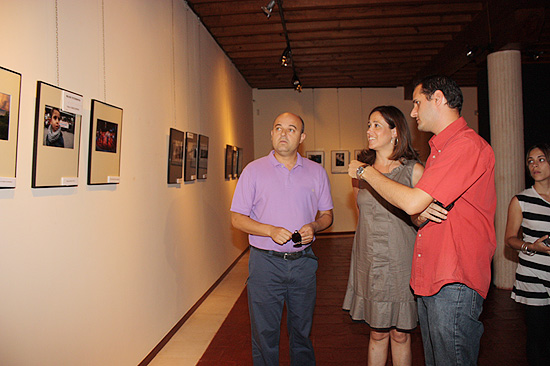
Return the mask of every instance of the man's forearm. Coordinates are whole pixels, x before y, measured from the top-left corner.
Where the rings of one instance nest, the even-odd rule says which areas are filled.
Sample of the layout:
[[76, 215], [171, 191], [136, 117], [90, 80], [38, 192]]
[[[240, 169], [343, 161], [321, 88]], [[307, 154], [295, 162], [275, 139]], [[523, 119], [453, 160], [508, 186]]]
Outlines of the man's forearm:
[[231, 220], [233, 227], [246, 233], [259, 236], [270, 236], [271, 231], [274, 227], [272, 225], [264, 224], [256, 221], [247, 216], [237, 213], [231, 211]]
[[330, 227], [333, 221], [333, 213], [332, 209], [327, 211], [321, 211], [318, 218], [312, 223], [313, 228], [315, 233], [324, 230], [329, 227]]
[[401, 209], [410, 215], [414, 215], [423, 211], [433, 200], [432, 196], [417, 188], [412, 188], [394, 181], [386, 177], [371, 166], [368, 166], [360, 177], [369, 183], [374, 190], [387, 201], [393, 205]]

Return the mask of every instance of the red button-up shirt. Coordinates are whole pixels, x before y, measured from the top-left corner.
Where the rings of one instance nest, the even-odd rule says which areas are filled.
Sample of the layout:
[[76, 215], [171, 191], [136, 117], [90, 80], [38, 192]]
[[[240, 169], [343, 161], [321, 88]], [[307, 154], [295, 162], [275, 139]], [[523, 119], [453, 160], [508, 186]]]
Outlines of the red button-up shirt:
[[451, 283], [462, 283], [474, 290], [485, 298], [489, 288], [491, 276], [491, 262], [496, 246], [494, 219], [496, 207], [496, 195], [494, 179], [494, 154], [490, 145], [466, 124], [465, 120], [461, 117], [429, 141], [431, 152], [426, 163], [426, 168], [416, 187], [424, 191], [446, 206], [454, 201], [454, 206], [450, 211], [446, 220], [439, 224], [430, 222], [418, 231], [415, 246], [410, 284], [416, 295], [427, 296], [435, 295], [444, 285]]

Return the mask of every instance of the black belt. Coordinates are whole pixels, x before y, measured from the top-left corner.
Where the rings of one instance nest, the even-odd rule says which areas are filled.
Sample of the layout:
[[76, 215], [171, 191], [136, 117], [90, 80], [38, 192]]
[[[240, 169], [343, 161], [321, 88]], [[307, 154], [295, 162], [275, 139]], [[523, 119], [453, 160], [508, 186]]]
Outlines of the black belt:
[[282, 258], [286, 260], [294, 260], [298, 259], [302, 257], [312, 258], [313, 259], [318, 260], [318, 256], [317, 258], [311, 251], [311, 249], [308, 250], [309, 247], [301, 251], [295, 252], [277, 252], [279, 251], [261, 249], [253, 246], [250, 246], [254, 249], [268, 254], [274, 256]]

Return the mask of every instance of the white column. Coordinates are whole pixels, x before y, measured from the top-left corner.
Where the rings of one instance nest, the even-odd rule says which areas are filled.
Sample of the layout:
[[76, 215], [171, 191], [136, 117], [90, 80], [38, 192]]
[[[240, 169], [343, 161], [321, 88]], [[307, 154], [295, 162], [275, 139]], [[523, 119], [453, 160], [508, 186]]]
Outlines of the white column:
[[493, 283], [500, 288], [511, 289], [514, 283], [517, 260], [517, 253], [505, 245], [504, 234], [507, 217], [507, 209], [511, 198], [525, 188], [524, 169], [525, 164], [524, 151], [522, 90], [521, 65], [521, 55], [519, 50], [507, 50], [493, 53], [488, 56], [488, 74], [491, 142], [496, 157], [495, 176], [497, 199], [497, 205], [495, 221], [497, 243], [497, 247], [493, 263]]

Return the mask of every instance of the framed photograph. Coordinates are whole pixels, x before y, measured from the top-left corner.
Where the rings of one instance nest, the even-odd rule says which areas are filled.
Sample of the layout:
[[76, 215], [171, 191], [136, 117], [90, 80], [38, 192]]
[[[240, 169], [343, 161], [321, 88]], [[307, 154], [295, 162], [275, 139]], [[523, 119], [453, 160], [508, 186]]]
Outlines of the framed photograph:
[[225, 154], [225, 179], [228, 180], [232, 179], [233, 175], [233, 155], [234, 147], [230, 145], [226, 145]]
[[78, 186], [78, 174], [82, 109], [82, 96], [52, 85], [38, 81], [37, 88], [35, 130], [32, 177], [32, 188], [38, 188], [68, 186]]
[[19, 112], [21, 81], [21, 74], [0, 67], [0, 188], [14, 188], [16, 185], [16, 162], [18, 134]]
[[244, 158], [243, 149], [241, 148], [237, 148], [237, 156], [238, 154], [237, 163], [237, 178], [240, 177], [241, 174], [244, 167], [243, 165], [244, 163]]
[[197, 179], [207, 179], [208, 156], [208, 152], [209, 138], [203, 135], [199, 135], [198, 146], [198, 164]]
[[238, 174], [238, 148], [234, 146], [233, 145], [232, 162], [232, 178], [235, 179], [237, 178]]
[[347, 150], [332, 150], [331, 153], [332, 161], [331, 170], [333, 174], [347, 174], [348, 170], [350, 152]]
[[109, 184], [118, 184], [120, 180], [121, 137], [123, 109], [122, 109], [97, 100], [92, 99], [91, 104], [90, 139], [89, 143], [88, 182], [89, 185]]
[[184, 181], [193, 181], [197, 179], [197, 162], [198, 140], [198, 135], [191, 132], [186, 132], [185, 145], [184, 153], [185, 151], [184, 168]]
[[324, 151], [306, 151], [306, 157], [310, 160], [311, 160], [320, 164], [324, 167], [325, 163], [324, 165], [325, 158], [324, 160]]
[[183, 175], [183, 161], [184, 151], [185, 133], [176, 129], [170, 128], [169, 144], [168, 161], [168, 172], [167, 183], [172, 184], [181, 183]]

